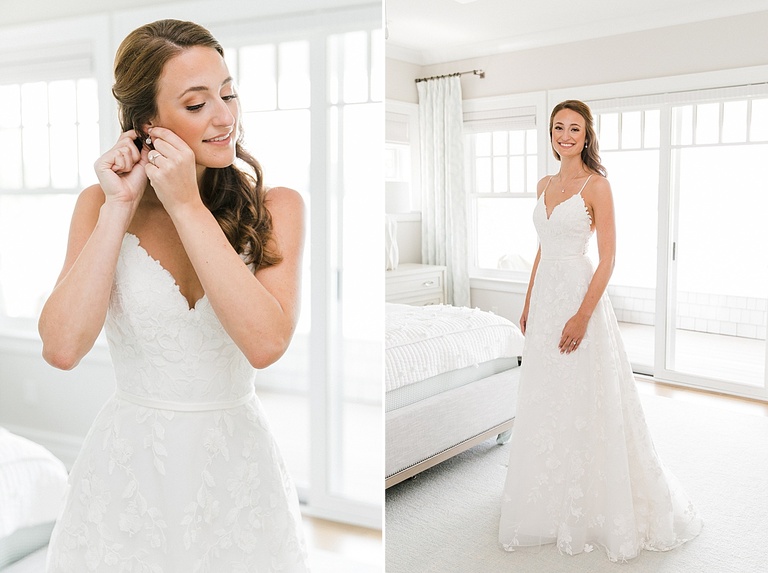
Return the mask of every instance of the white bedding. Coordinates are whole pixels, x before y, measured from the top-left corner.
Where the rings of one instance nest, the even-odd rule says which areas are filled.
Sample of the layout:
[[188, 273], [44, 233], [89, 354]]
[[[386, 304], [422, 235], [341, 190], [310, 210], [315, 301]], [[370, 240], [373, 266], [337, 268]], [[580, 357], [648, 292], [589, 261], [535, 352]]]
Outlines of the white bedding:
[[0, 427], [0, 539], [8, 536], [21, 529], [55, 521], [67, 487], [67, 472], [64, 464], [42, 446], [12, 433]]
[[505, 318], [477, 309], [445, 305], [416, 306], [387, 303], [386, 308], [385, 365], [385, 391], [390, 391], [453, 370], [475, 365], [499, 358], [510, 358], [522, 355], [524, 338], [518, 327]]

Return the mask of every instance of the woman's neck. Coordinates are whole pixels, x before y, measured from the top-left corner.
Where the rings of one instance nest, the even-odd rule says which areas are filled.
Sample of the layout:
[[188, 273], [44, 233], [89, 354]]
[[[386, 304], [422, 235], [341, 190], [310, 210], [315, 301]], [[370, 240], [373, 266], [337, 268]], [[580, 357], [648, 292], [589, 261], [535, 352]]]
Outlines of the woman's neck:
[[582, 175], [586, 175], [587, 172], [583, 162], [580, 157], [576, 158], [561, 158], [561, 163], [559, 173], [560, 177], [569, 180], [577, 178]]

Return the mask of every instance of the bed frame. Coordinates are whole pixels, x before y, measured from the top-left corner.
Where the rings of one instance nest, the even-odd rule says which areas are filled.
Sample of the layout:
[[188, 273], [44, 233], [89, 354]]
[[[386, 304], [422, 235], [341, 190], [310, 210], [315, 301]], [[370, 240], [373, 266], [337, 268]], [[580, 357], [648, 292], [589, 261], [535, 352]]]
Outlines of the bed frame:
[[517, 367], [430, 397], [415, 403], [386, 413], [385, 434], [386, 439], [385, 488], [390, 487], [495, 436], [498, 444], [503, 444], [509, 439], [514, 421], [520, 367]]

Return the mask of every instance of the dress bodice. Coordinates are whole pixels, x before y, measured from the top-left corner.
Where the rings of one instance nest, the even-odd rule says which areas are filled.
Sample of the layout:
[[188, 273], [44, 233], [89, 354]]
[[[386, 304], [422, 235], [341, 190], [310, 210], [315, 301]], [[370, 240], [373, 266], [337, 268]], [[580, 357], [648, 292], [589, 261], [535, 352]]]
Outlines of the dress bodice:
[[192, 310], [170, 273], [144, 250], [136, 236], [127, 233], [124, 237], [116, 270], [105, 329], [115, 370], [118, 392], [152, 400], [195, 405], [235, 400], [252, 392], [254, 370], [220, 323], [206, 296], [199, 300]]
[[592, 235], [591, 220], [581, 191], [555, 206], [548, 217], [545, 197], [546, 189], [540, 196], [533, 213], [533, 219], [540, 242], [542, 259], [560, 259], [584, 256], [587, 251], [589, 241]]

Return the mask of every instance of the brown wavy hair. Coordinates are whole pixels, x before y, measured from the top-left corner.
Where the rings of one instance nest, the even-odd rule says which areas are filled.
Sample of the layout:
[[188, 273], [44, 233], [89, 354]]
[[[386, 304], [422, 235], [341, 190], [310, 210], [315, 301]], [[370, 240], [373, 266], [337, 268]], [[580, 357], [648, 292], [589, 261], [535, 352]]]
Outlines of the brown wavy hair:
[[[147, 24], [131, 32], [122, 42], [116, 53], [114, 69], [115, 81], [112, 92], [118, 103], [118, 114], [123, 132], [134, 128], [141, 136], [136, 145], [141, 145], [146, 136], [142, 129], [157, 113], [158, 80], [166, 63], [186, 49], [198, 46], [214, 48], [223, 58], [223, 48], [207, 29], [193, 22], [166, 19]], [[200, 191], [203, 202], [213, 214], [233, 248], [240, 254], [245, 253], [246, 263], [253, 264], [256, 269], [277, 264], [282, 260], [273, 240], [272, 219], [266, 206], [262, 170], [257, 160], [244, 149], [241, 118], [238, 118], [238, 138], [236, 144], [236, 157], [253, 170], [252, 174], [239, 168], [234, 164], [224, 168], [206, 168], [202, 179]]]
[[[576, 100], [566, 100], [556, 105], [552, 111], [549, 123], [549, 131], [550, 143], [552, 140], [552, 133], [554, 118], [557, 113], [564, 109], [568, 109], [577, 112], [584, 118], [586, 134], [585, 139], [585, 145], [581, 154], [581, 159], [588, 169], [598, 173], [604, 177], [607, 177], [607, 170], [601, 163], [599, 152], [599, 145], [593, 125], [594, 120], [590, 108], [583, 102]], [[552, 146], [552, 150], [555, 157], [559, 162], [561, 157]]]

